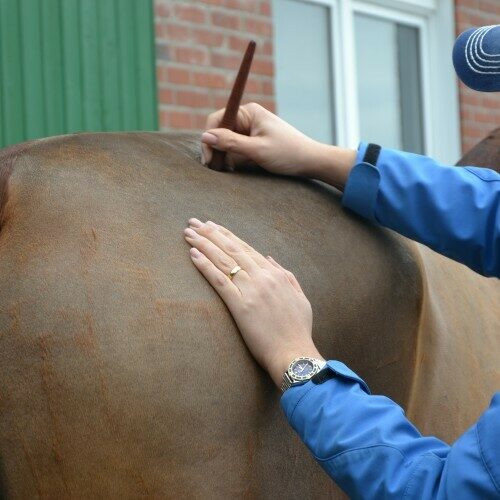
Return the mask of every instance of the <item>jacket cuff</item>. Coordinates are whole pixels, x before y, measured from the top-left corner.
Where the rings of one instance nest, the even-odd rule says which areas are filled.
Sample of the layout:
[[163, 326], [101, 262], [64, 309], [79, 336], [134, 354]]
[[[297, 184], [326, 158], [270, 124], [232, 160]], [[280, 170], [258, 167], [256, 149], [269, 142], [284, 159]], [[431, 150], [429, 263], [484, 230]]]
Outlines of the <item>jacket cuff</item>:
[[[356, 385], [369, 395], [370, 391], [367, 385], [356, 373], [351, 370], [344, 364], [338, 361], [331, 360], [327, 362], [326, 368], [330, 369], [333, 373], [334, 377], [321, 384], [314, 383], [312, 380], [304, 384], [292, 387], [285, 391], [281, 398], [280, 402], [287, 418], [294, 428], [293, 421], [293, 415], [295, 410], [310, 391], [317, 392], [323, 390], [327, 390], [327, 385], [335, 382], [335, 378], [339, 377], [350, 385]], [[328, 390], [332, 390], [331, 386]]]
[[377, 168], [370, 164], [366, 163], [359, 163], [353, 167], [346, 184], [342, 200], [342, 205], [373, 222], [378, 222], [375, 216], [376, 205], [380, 181], [380, 174]]
[[366, 153], [366, 151], [368, 147], [368, 143], [360, 142], [359, 146], [358, 147], [357, 153], [355, 161], [355, 165], [360, 164], [358, 163], [363, 163]]

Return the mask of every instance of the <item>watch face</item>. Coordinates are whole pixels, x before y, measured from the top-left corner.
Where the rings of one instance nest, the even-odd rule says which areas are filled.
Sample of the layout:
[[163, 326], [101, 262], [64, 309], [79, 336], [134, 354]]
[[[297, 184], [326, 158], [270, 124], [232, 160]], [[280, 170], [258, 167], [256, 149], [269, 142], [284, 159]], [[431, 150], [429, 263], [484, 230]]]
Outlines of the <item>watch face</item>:
[[298, 359], [292, 366], [290, 370], [294, 379], [301, 380], [309, 378], [314, 374], [315, 370], [315, 366], [313, 362], [307, 359]]

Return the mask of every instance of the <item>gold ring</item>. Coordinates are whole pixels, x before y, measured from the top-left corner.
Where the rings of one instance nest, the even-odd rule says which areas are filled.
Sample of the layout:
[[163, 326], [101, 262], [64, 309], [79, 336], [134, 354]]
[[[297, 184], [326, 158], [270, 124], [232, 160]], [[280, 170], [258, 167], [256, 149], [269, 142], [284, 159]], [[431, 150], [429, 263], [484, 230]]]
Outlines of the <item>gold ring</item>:
[[240, 271], [242, 270], [240, 266], [235, 266], [230, 272], [228, 276], [229, 276], [230, 280], [233, 280], [234, 276]]

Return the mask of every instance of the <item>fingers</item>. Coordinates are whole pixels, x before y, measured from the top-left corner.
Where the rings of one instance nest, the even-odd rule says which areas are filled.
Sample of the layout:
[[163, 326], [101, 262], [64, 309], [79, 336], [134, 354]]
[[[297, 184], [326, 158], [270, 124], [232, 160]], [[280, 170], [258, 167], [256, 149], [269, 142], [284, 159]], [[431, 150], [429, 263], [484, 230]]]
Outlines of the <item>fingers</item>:
[[248, 158], [255, 161], [258, 154], [261, 141], [261, 138], [257, 137], [251, 137], [231, 131], [229, 129], [220, 128], [216, 129], [211, 129], [203, 133], [201, 137], [202, 143], [218, 150], [225, 151], [229, 153], [237, 154]]
[[241, 297], [241, 293], [232, 281], [220, 270], [204, 255], [197, 249], [193, 247], [190, 250], [190, 255], [193, 262], [196, 267], [212, 286], [226, 304], [230, 310], [236, 306]]
[[[211, 241], [198, 233], [191, 228], [186, 228], [184, 232], [186, 240], [190, 245], [198, 250], [210, 260], [215, 266], [219, 270], [226, 276], [229, 276], [230, 272], [238, 265], [236, 261]], [[241, 290], [240, 285], [242, 281], [245, 277], [248, 278], [248, 274], [241, 270], [233, 279], [237, 287]]]
[[258, 260], [258, 253], [250, 247], [229, 238], [219, 230], [219, 226], [213, 222], [203, 223], [197, 219], [193, 218], [189, 220], [190, 227], [198, 234], [209, 240], [221, 250], [230, 257], [250, 275], [255, 274], [261, 267]]
[[[218, 127], [222, 119], [223, 115], [225, 111], [225, 108], [210, 114], [207, 119], [205, 129], [212, 129]], [[212, 152], [212, 148], [206, 144], [202, 141], [201, 145], [202, 151], [202, 162], [204, 165], [208, 165], [212, 158], [213, 153]]]
[[245, 248], [248, 252], [261, 267], [266, 268], [270, 267], [269, 262], [266, 258], [247, 243], [235, 235], [229, 230], [222, 226], [214, 223], [210, 221], [208, 224], [215, 224], [219, 230], [229, 239]]
[[[256, 161], [248, 155], [248, 151], [244, 146], [245, 139], [232, 136], [224, 136], [218, 145], [212, 142], [213, 138], [204, 134], [202, 136], [202, 149], [203, 163], [208, 166], [213, 156], [213, 147], [232, 153], [236, 153], [241, 156], [246, 156]], [[247, 137], [251, 135], [253, 122], [254, 122], [256, 113], [261, 107], [253, 102], [240, 107], [237, 114], [234, 134], [237, 136], [243, 136]], [[228, 130], [219, 128], [224, 115], [225, 109], [221, 109], [208, 116], [205, 129], [219, 140], [219, 130]], [[236, 159], [233, 163], [239, 163]]]
[[302, 289], [294, 274], [284, 268], [278, 263], [270, 256], [266, 257], [272, 265], [277, 268], [283, 271], [286, 275], [288, 279], [291, 284], [298, 292], [303, 293]]

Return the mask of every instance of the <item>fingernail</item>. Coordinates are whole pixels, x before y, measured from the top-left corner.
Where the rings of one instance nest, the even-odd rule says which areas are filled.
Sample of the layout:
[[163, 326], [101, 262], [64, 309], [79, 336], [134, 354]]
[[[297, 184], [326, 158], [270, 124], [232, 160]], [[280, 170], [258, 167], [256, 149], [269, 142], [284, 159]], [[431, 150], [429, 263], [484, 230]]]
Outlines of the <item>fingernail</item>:
[[192, 218], [188, 220], [188, 222], [191, 226], [196, 227], [200, 227], [204, 224], [201, 221], [195, 218]]
[[185, 235], [191, 238], [197, 238], [198, 235], [197, 234], [194, 230], [190, 228], [186, 228], [184, 231]]
[[192, 258], [198, 258], [202, 257], [202, 253], [197, 249], [193, 247], [193, 248], [190, 249], [190, 254]]
[[217, 144], [218, 140], [218, 138], [217, 136], [213, 134], [208, 132], [204, 132], [201, 137], [202, 142], [203, 142], [209, 145], [213, 145]]
[[201, 161], [202, 165], [206, 165], [205, 157], [203, 151], [201, 154]]

